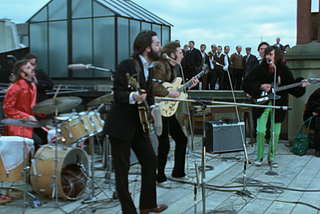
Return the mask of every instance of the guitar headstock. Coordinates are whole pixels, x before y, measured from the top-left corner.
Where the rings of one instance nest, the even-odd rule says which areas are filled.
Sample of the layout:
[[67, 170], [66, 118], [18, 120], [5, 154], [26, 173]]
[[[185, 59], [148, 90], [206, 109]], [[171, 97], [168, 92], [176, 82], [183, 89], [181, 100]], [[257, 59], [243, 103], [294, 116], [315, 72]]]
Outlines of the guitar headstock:
[[314, 84], [320, 82], [320, 78], [310, 78], [308, 81], [309, 83]]
[[130, 88], [134, 90], [138, 90], [140, 89], [139, 84], [136, 78], [132, 77], [135, 75], [131, 76], [130, 75], [129, 73], [126, 73], [127, 82], [128, 84], [128, 88]]
[[205, 64], [204, 66], [203, 64], [202, 70], [204, 75], [207, 74], [208, 74], [209, 70], [209, 68], [207, 64]]

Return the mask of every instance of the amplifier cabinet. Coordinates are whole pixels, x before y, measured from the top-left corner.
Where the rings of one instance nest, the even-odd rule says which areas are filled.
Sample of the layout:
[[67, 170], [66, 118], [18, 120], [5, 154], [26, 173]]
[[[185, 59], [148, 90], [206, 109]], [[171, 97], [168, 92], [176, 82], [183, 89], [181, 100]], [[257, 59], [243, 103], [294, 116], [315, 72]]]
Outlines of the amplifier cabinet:
[[243, 145], [241, 137], [241, 133], [240, 130], [242, 130], [243, 136], [245, 140], [245, 129], [244, 122], [232, 121], [232, 123], [228, 123], [217, 121], [207, 121], [205, 122], [206, 132], [206, 137], [205, 141], [206, 149], [207, 152], [216, 153], [228, 152], [239, 151], [243, 151]]

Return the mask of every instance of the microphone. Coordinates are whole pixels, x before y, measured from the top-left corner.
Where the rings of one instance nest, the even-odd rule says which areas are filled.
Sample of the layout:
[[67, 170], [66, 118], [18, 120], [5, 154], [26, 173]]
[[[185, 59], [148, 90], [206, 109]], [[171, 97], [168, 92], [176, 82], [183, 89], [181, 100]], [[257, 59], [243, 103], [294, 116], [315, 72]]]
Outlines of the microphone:
[[162, 56], [163, 59], [171, 60], [171, 61], [175, 62], [180, 65], [181, 64], [177, 61], [171, 58], [165, 53], [163, 53]]
[[13, 58], [16, 62], [17, 60], [17, 58], [15, 56], [11, 55], [7, 55], [8, 58]]
[[66, 67], [68, 67], [68, 69], [73, 70], [78, 70], [93, 69], [99, 70], [107, 72], [116, 72], [110, 69], [108, 69], [96, 67], [90, 64], [85, 64], [87, 65], [80, 63], [78, 64], [70, 64]]
[[68, 69], [75, 70], [80, 70], [89, 69], [90, 64], [84, 65], [86, 64], [70, 64], [69, 66], [68, 64]]
[[162, 132], [162, 122], [161, 111], [159, 105], [159, 103], [155, 103], [154, 114], [154, 123], [155, 131], [157, 135], [157, 136], [161, 136]]
[[171, 58], [165, 53], [163, 53], [162, 56], [163, 60], [164, 59], [170, 60], [178, 64], [181, 70], [181, 74], [183, 81], [183, 83], [185, 83], [184, 72], [182, 67], [180, 63], [177, 61]]

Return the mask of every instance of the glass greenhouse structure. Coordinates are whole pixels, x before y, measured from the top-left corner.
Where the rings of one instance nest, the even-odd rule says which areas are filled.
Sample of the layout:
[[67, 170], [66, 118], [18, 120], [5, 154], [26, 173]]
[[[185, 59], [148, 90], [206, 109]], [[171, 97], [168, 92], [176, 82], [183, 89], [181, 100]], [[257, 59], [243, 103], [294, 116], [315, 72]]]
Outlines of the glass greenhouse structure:
[[38, 67], [42, 68], [49, 73], [50, 78], [65, 79], [96, 79], [107, 76], [105, 72], [91, 69], [87, 70], [68, 70], [67, 65], [77, 63], [91, 64], [95, 66], [114, 70], [119, 62], [130, 57], [134, 40], [139, 31], [147, 29], [157, 32], [159, 40], [164, 44], [171, 39], [170, 37], [172, 25], [149, 11], [129, 0], [51, 0], [33, 16], [27, 21], [29, 25], [29, 40], [30, 52], [34, 53], [39, 57]]

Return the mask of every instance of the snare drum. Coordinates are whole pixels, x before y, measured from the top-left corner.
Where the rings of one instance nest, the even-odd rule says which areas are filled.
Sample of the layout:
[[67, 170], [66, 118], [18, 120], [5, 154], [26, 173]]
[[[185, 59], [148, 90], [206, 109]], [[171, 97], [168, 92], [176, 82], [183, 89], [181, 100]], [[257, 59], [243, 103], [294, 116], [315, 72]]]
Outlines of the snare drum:
[[[57, 165], [58, 175], [58, 198], [65, 198], [69, 200], [76, 200], [78, 196], [82, 194], [87, 184], [87, 178], [82, 171], [88, 170], [88, 158], [86, 154], [82, 149], [63, 146], [62, 144], [57, 146], [58, 161]], [[36, 153], [34, 159], [32, 159], [31, 170], [30, 182], [32, 186], [38, 194], [49, 196], [52, 196], [53, 190], [54, 192], [53, 184], [55, 184], [55, 145], [51, 144], [47, 144], [39, 149]]]
[[100, 113], [96, 111], [93, 111], [89, 112], [89, 118], [92, 125], [92, 127], [95, 132], [96, 133], [100, 133], [103, 129], [104, 125], [104, 121], [100, 118]]
[[70, 145], [70, 144], [79, 142], [80, 141], [84, 140], [93, 135], [95, 134], [88, 116], [85, 112], [81, 112], [76, 116], [74, 116], [63, 122], [60, 126], [60, 133], [65, 139], [65, 141], [66, 145]]

